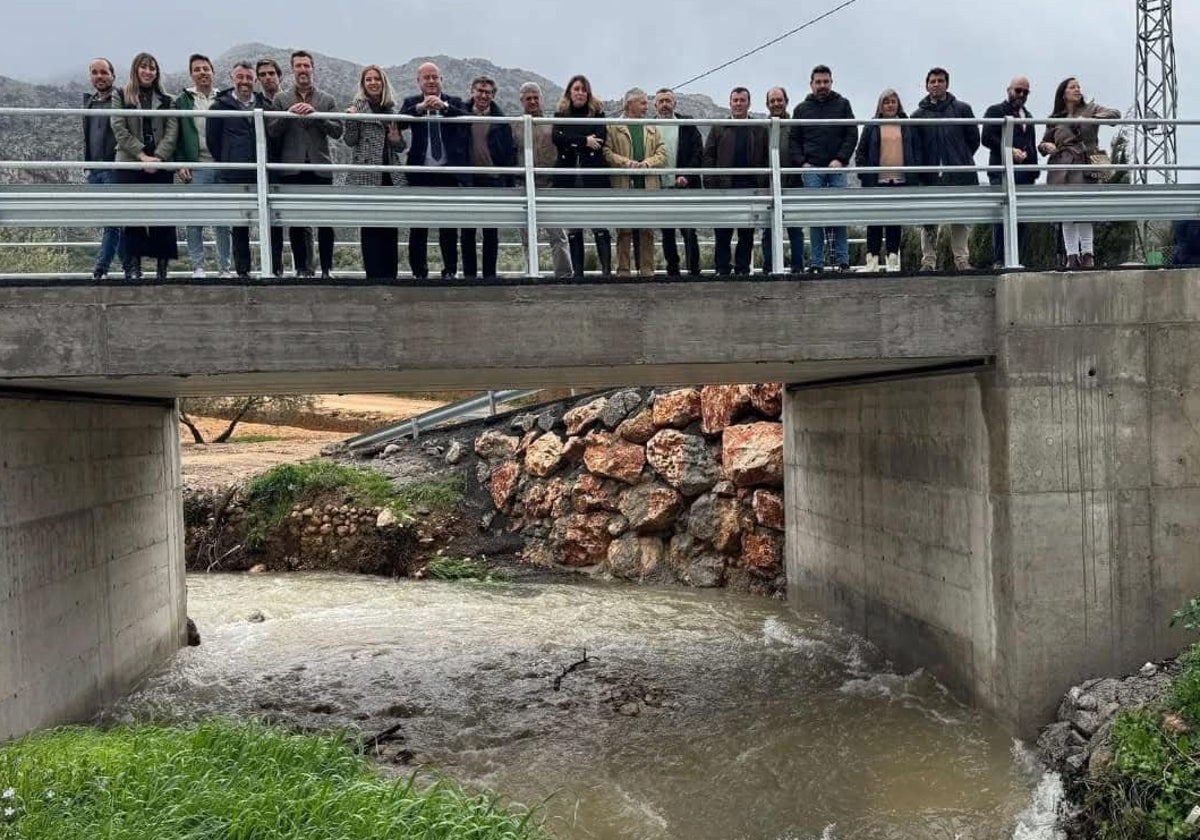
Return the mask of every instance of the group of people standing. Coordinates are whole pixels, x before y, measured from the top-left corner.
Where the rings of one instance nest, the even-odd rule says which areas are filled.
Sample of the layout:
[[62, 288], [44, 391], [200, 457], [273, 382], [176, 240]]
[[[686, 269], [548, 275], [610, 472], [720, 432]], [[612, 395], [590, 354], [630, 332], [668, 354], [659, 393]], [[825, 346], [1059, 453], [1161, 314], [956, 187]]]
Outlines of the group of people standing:
[[[180, 169], [90, 169], [88, 181], [132, 183], [253, 183], [251, 169], [188, 168], [188, 162], [252, 164], [258, 159], [253, 121], [174, 116], [177, 110], [286, 111], [294, 118], [267, 117], [267, 160], [284, 165], [269, 176], [278, 184], [332, 185], [330, 171], [288, 170], [286, 164], [332, 164], [332, 142], [339, 139], [351, 150], [351, 164], [385, 166], [402, 163], [421, 168], [399, 178], [384, 170], [350, 171], [349, 185], [432, 188], [516, 186], [517, 176], [468, 171], [476, 167], [513, 167], [525, 159], [525, 135], [504, 121], [476, 122], [462, 117], [502, 117], [494, 79], [477, 76], [466, 101], [445, 92], [439, 67], [427, 62], [416, 71], [419, 93], [399, 100], [382, 66], [364, 67], [347, 114], [405, 115], [411, 120], [337, 120], [335, 97], [316, 87], [313, 56], [302, 50], [291, 54], [291, 86], [283, 90], [281, 67], [270, 59], [235, 64], [228, 89], [215, 90], [213, 62], [198, 53], [188, 60], [193, 85], [174, 98], [163, 92], [158, 63], [148, 52], [134, 57], [126, 84], [116, 89], [112, 63], [98, 58], [89, 67], [93, 89], [84, 106], [112, 112], [83, 119], [87, 161], [180, 162]], [[662, 88], [652, 97], [657, 124], [634, 122], [650, 116], [651, 96], [637, 87], [624, 94], [622, 114], [630, 123], [605, 124], [603, 106], [585, 75], [570, 78], [550, 124], [534, 126], [532, 156], [536, 167], [556, 169], [555, 176], [537, 176], [537, 187], [632, 190], [761, 189], [769, 186], [766, 174], [705, 174], [703, 170], [768, 168], [769, 132], [764, 125], [716, 124], [706, 135], [677, 108], [675, 93]], [[851, 164], [875, 170], [858, 175], [864, 188], [977, 185], [973, 159], [981, 144], [990, 150], [990, 166], [1004, 165], [1000, 126], [953, 122], [974, 119], [973, 108], [950, 93], [948, 70], [933, 67], [925, 78], [926, 96], [909, 118], [894, 88], [881, 92], [873, 116], [898, 122], [864, 127], [819, 122], [855, 118], [850, 102], [834, 90], [831, 68], [821, 64], [811, 70], [808, 96], [791, 110], [786, 88], [772, 87], [765, 98], [769, 115], [799, 121], [785, 128], [784, 167], [819, 170], [788, 177], [785, 187], [845, 189]], [[1019, 185], [1036, 182], [1038, 157], [1074, 168], [1049, 172], [1048, 183], [1080, 183], [1092, 175], [1088, 166], [1098, 144], [1098, 126], [1086, 123], [1050, 125], [1038, 141], [1033, 124], [1017, 124], [1011, 152]], [[141, 279], [143, 258], [154, 258], [159, 278], [178, 255], [174, 227], [106, 228], [93, 275], [102, 279], [119, 252], [127, 279]], [[464, 277], [497, 275], [499, 230], [483, 229], [481, 267], [476, 229], [441, 228], [438, 237], [443, 277], [457, 277], [460, 251]], [[833, 225], [809, 230], [811, 257], [806, 263], [803, 230], [787, 228], [791, 272], [849, 269], [848, 229]], [[320, 226], [315, 245], [309, 228], [291, 228], [288, 235], [298, 276], [331, 278], [335, 232]], [[395, 226], [361, 228], [362, 261], [369, 279], [394, 279], [399, 273], [399, 234]], [[717, 228], [714, 261], [717, 275], [751, 275], [755, 229]], [[616, 275], [654, 276], [656, 261], [653, 230], [618, 230]], [[538, 236], [550, 243], [556, 277], [583, 276], [586, 261], [584, 231], [545, 229]], [[249, 277], [251, 264], [248, 228], [215, 228], [219, 274]], [[675, 228], [660, 231], [667, 275], [700, 274], [702, 258], [695, 229], [677, 231], [684, 245], [681, 260]], [[1067, 78], [1057, 89], [1052, 118], [1116, 119], [1120, 112], [1087, 101], [1076, 78]], [[899, 270], [900, 227], [872, 226], [867, 228], [867, 270]], [[1094, 265], [1091, 224], [1062, 224], [1069, 267]], [[987, 109], [984, 116], [1028, 118], [1029, 80], [1013, 78], [1004, 101]], [[428, 277], [428, 229], [411, 228], [408, 243], [409, 269], [415, 278]], [[955, 269], [969, 269], [968, 226], [951, 223], [949, 233]], [[613, 274], [612, 237], [606, 228], [592, 230], [597, 264], [602, 274]], [[541, 118], [544, 92], [532, 81], [519, 90], [522, 113]], [[188, 250], [196, 278], [205, 276], [202, 228], [188, 227]], [[921, 231], [922, 271], [936, 268], [938, 228], [926, 225]], [[732, 120], [750, 119], [751, 92], [738, 86], [728, 98]], [[284, 235], [273, 228], [271, 242], [275, 274], [281, 275]], [[764, 264], [770, 269], [774, 247], [769, 230], [763, 233]], [[994, 232], [995, 261], [1003, 264], [1003, 230]], [[128, 109], [154, 110], [151, 118], [123, 114]], [[938, 167], [935, 172], [904, 173], [908, 166]], [[680, 170], [667, 175], [638, 170]]]

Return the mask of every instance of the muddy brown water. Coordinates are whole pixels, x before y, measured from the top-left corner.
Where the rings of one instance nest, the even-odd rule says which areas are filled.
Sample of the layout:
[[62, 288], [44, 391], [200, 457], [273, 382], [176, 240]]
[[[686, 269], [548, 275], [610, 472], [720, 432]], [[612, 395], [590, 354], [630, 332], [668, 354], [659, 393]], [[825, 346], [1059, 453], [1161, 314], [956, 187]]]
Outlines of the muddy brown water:
[[[1026, 752], [990, 720], [958, 703], [923, 673], [896, 675], [864, 642], [814, 617], [798, 615], [780, 603], [716, 592], [562, 583], [493, 584], [392, 581], [328, 574], [279, 576], [189, 576], [189, 612], [203, 633], [203, 646], [182, 651], [133, 695], [110, 711], [110, 716], [188, 720], [212, 714], [270, 718], [319, 727], [356, 727], [370, 734], [400, 723], [406, 749], [469, 786], [493, 789], [512, 802], [542, 805], [548, 830], [560, 838], [675, 840], [806, 840], [1054, 837], [1032, 800], [1040, 778]], [[553, 683], [586, 650], [589, 661]], [[256, 610], [266, 621], [247, 621]]]

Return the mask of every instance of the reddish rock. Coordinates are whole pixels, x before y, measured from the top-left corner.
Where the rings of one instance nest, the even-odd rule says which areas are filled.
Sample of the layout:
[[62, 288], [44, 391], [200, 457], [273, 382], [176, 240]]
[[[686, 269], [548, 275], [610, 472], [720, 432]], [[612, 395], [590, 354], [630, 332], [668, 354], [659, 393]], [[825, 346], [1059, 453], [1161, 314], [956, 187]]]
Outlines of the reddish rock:
[[488, 430], [481, 434], [474, 443], [474, 451], [480, 457], [491, 462], [511, 458], [517, 454], [521, 441], [517, 438], [492, 430]]
[[751, 407], [751, 386], [741, 385], [710, 385], [701, 389], [701, 430], [706, 434], [718, 434]]
[[723, 554], [736, 555], [741, 547], [741, 535], [744, 529], [741, 520], [741, 506], [734, 500], [718, 496], [710, 493], [700, 497], [693, 503], [688, 516], [688, 532], [698, 539], [708, 543]]
[[590, 513], [600, 511], [610, 511], [615, 512], [619, 510], [617, 485], [610, 484], [598, 476], [587, 473], [583, 473], [578, 479], [571, 491], [572, 508], [578, 513]]
[[553, 567], [555, 560], [554, 555], [549, 544], [542, 540], [527, 540], [522, 548], [521, 559], [523, 563], [539, 567]]
[[560, 516], [567, 512], [567, 501], [569, 497], [569, 486], [560, 478], [556, 478], [546, 482], [530, 482], [521, 495], [521, 503], [524, 507], [527, 516], [536, 519], [543, 519]]
[[694, 388], [685, 388], [658, 395], [653, 404], [653, 422], [656, 428], [684, 428], [701, 417], [701, 400], [700, 391]]
[[646, 453], [643, 447], [628, 442], [608, 432], [592, 432], [587, 436], [584, 463], [590, 472], [622, 481], [628, 484], [635, 484], [639, 479], [646, 462]]
[[563, 463], [574, 464], [581, 462], [586, 450], [586, 443], [583, 438], [575, 437], [569, 437], [564, 445], [563, 456]]
[[782, 399], [783, 389], [781, 384], [775, 383], [773, 384], [761, 384], [750, 386], [749, 391], [750, 399], [754, 409], [766, 417], [773, 418], [779, 417], [782, 412]]
[[544, 434], [539, 430], [535, 429], [527, 432], [522, 437], [518, 446], [518, 454], [526, 453], [531, 445]]
[[646, 458], [655, 472], [670, 485], [688, 497], [696, 496], [710, 489], [720, 478], [720, 470], [711, 451], [704, 439], [698, 436], [689, 436], [675, 430], [669, 429], [658, 432], [648, 443], [645, 452]]
[[578, 435], [597, 422], [607, 406], [607, 399], [599, 398], [586, 404], [572, 409], [564, 414], [563, 419], [568, 436]]
[[490, 479], [490, 491], [495, 507], [500, 510], [511, 500], [516, 489], [521, 472], [519, 464], [514, 461], [508, 461], [496, 468], [493, 472]]
[[626, 490], [621, 496], [619, 505], [621, 514], [628, 520], [629, 526], [639, 534], [657, 533], [669, 529], [683, 509], [683, 499], [677, 491], [662, 484], [647, 482]]
[[762, 528], [742, 535], [741, 565], [746, 568], [762, 572], [776, 569], [781, 565], [783, 545], [783, 536], [774, 532]]
[[605, 566], [606, 570], [615, 577], [628, 580], [644, 580], [652, 575], [664, 562], [666, 550], [663, 540], [653, 537], [639, 537], [629, 534], [614, 541], [609, 546]]
[[754, 492], [752, 502], [753, 509], [757, 523], [777, 531], [783, 531], [785, 527], [784, 500], [781, 494], [766, 490], [759, 489]]
[[652, 409], [646, 408], [627, 419], [618, 426], [617, 431], [618, 435], [628, 441], [638, 444], [645, 444], [656, 433]]
[[608, 531], [610, 515], [602, 513], [571, 514], [557, 520], [551, 534], [552, 550], [559, 563], [572, 567], [581, 567], [595, 565], [606, 560], [608, 548], [612, 538]]
[[723, 431], [723, 460], [725, 475], [739, 487], [762, 485], [783, 486], [783, 426], [779, 423], [761, 422], [752, 424], [729, 426]]
[[565, 449], [563, 442], [555, 433], [549, 433], [540, 436], [527, 448], [525, 456], [525, 470], [535, 477], [547, 477], [559, 468], [563, 462]]

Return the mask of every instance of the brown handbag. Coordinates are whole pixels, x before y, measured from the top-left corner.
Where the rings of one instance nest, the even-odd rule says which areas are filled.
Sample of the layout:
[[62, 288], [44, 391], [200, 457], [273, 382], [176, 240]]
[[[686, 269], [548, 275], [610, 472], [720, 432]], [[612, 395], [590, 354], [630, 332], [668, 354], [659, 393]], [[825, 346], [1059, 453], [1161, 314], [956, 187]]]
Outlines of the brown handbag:
[[[1102, 169], [1100, 170], [1091, 170], [1086, 175], [1088, 180], [1098, 183], [1106, 183], [1111, 181], [1116, 173], [1114, 170]], [[1088, 158], [1091, 165], [1096, 166], [1109, 166], [1113, 164], [1110, 155], [1106, 152], [1097, 150], [1089, 154]]]

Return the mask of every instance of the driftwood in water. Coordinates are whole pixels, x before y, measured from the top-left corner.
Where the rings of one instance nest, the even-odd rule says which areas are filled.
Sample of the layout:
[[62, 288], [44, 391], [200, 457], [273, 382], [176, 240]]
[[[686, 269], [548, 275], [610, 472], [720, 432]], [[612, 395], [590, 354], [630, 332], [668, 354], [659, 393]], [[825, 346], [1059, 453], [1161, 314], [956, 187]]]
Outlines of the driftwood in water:
[[563, 668], [562, 672], [556, 677], [553, 683], [553, 689], [556, 693], [560, 690], [562, 681], [566, 676], [590, 661], [585, 648], [582, 659], [568, 666]]

